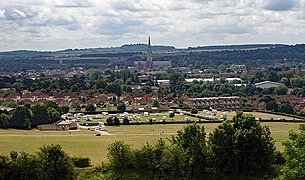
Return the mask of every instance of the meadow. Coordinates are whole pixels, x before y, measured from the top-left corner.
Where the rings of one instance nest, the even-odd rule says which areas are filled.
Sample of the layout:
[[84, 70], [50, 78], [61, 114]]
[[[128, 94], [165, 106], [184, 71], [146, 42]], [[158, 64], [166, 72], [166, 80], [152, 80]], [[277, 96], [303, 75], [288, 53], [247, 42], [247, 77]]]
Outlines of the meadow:
[[[93, 165], [96, 165], [102, 161], [107, 161], [107, 153], [106, 149], [109, 144], [115, 140], [122, 140], [133, 147], [137, 148], [143, 146], [146, 142], [150, 143], [154, 143], [161, 138], [166, 140], [177, 133], [177, 130], [182, 129], [186, 124], [157, 124], [153, 125], [136, 125], [128, 126], [124, 125], [118, 126], [107, 126], [109, 135], [95, 136], [95, 132], [90, 130], [82, 129], [74, 131], [49, 131], [27, 130], [16, 130], [12, 129], [8, 130], [0, 130], [0, 154], [7, 154], [11, 151], [16, 151], [18, 152], [23, 151], [32, 153], [38, 151], [38, 148], [50, 144], [60, 144], [63, 148], [64, 151], [71, 155], [90, 157]], [[262, 123], [262, 125], [266, 125], [270, 127], [273, 137], [276, 141], [276, 148], [281, 151], [284, 151], [281, 142], [288, 138], [288, 132], [291, 130], [298, 130], [300, 123], [271, 122], [273, 123]], [[220, 124], [216, 123], [203, 123], [198, 125], [205, 127], [207, 134], [211, 132], [216, 127]]]

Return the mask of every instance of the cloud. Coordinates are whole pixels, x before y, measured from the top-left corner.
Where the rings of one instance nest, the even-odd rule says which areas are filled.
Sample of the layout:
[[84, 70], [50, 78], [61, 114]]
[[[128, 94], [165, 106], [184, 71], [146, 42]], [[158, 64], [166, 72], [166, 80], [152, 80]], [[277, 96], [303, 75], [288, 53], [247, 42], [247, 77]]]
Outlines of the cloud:
[[295, 0], [266, 0], [266, 3], [264, 7], [265, 9], [273, 11], [287, 11], [292, 9], [297, 6], [297, 1]]
[[251, 1], [245, 0], [164, 0], [160, 1], [150, 0], [26, 0], [0, 0], [0, 51], [15, 49], [29, 49], [48, 50], [70, 48], [117, 46], [128, 43], [146, 43], [148, 34], [152, 36], [154, 44], [168, 44], [180, 47], [217, 44], [262, 43], [303, 43], [302, 39], [305, 39], [305, 35], [301, 30], [305, 28], [305, 0], [255, 0]]

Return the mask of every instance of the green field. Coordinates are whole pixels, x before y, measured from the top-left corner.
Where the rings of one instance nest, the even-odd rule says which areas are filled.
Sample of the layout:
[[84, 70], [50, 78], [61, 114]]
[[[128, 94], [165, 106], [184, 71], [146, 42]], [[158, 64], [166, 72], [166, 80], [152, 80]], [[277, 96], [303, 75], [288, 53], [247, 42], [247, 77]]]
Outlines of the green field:
[[[160, 124], [158, 125], [121, 126], [115, 127], [107, 127], [110, 135], [96, 136], [94, 131], [85, 130], [71, 131], [49, 131], [43, 132], [35, 130], [0, 130], [0, 153], [8, 154], [11, 150], [17, 151], [34, 152], [36, 151], [45, 144], [58, 144], [62, 145], [64, 151], [65, 151], [70, 155], [74, 155], [90, 157], [93, 165], [95, 165], [107, 159], [107, 153], [106, 149], [107, 145], [115, 140], [123, 140], [134, 147], [140, 147], [146, 143], [146, 142], [153, 143], [160, 138], [166, 139], [175, 134], [180, 129], [186, 124]], [[276, 146], [278, 150], [283, 150], [281, 143], [283, 140], [287, 139], [289, 130], [297, 130], [299, 126], [299, 123], [278, 123], [261, 123], [264, 125], [269, 125], [272, 132], [272, 135], [276, 141]], [[207, 134], [211, 131], [220, 124], [208, 123], [206, 124], [199, 124], [205, 126]]]

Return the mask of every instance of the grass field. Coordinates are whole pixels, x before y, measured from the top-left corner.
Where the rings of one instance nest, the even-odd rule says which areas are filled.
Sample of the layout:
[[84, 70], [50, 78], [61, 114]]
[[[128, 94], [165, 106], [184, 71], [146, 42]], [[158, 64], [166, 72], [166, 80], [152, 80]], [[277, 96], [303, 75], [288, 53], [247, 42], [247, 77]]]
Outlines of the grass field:
[[[121, 126], [115, 127], [108, 126], [108, 132], [112, 135], [102, 136], [95, 136], [95, 132], [87, 130], [69, 131], [49, 131], [43, 132], [35, 130], [0, 130], [0, 153], [7, 154], [13, 150], [18, 152], [22, 151], [29, 152], [34, 152], [44, 145], [52, 144], [58, 144], [62, 145], [64, 151], [71, 155], [83, 156], [90, 157], [93, 165], [95, 165], [107, 159], [107, 154], [106, 147], [115, 140], [123, 140], [134, 147], [140, 147], [147, 142], [151, 143], [155, 143], [157, 139], [164, 138], [162, 139], [170, 138], [170, 136], [176, 134], [177, 130], [181, 129], [186, 124], [170, 124], [164, 125], [160, 124], [158, 125]], [[289, 130], [298, 130], [299, 123], [278, 123], [261, 123], [264, 125], [268, 125], [272, 131], [272, 135], [276, 141], [276, 146], [278, 150], [282, 151], [283, 149], [280, 142], [288, 138], [288, 134]], [[207, 133], [211, 132], [211, 131], [220, 124], [209, 123], [207, 124], [202, 124], [205, 128]]]

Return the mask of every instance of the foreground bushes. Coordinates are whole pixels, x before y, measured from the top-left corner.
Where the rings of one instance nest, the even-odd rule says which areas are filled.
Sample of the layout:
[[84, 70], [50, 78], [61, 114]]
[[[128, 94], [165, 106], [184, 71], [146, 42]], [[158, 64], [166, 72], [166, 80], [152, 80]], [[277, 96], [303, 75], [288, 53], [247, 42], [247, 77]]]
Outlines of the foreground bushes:
[[72, 162], [71, 158], [63, 151], [60, 145], [51, 145], [40, 148], [36, 154], [29, 154], [23, 152], [19, 154], [15, 152], [11, 152], [10, 156], [0, 155], [0, 179], [11, 180], [19, 179], [26, 180], [40, 179], [49, 180], [67, 180], [76, 178], [75, 167]]
[[260, 125], [253, 116], [237, 113], [233, 120], [232, 124], [226, 121], [224, 122], [210, 134], [207, 141], [206, 136], [205, 129], [195, 124], [187, 126], [183, 129], [178, 131], [178, 134], [169, 139], [170, 144], [167, 144], [161, 139], [154, 145], [147, 144], [139, 149], [133, 149], [122, 141], [116, 141], [108, 146], [109, 167], [119, 174], [126, 171], [145, 172], [150, 174], [153, 179], [166, 178], [164, 179], [181, 178], [194, 179], [216, 175], [220, 177], [229, 175], [235, 177], [258, 177], [265, 178], [272, 170], [272, 166], [276, 163], [275, 158], [278, 153], [275, 152], [274, 142], [269, 129]]

